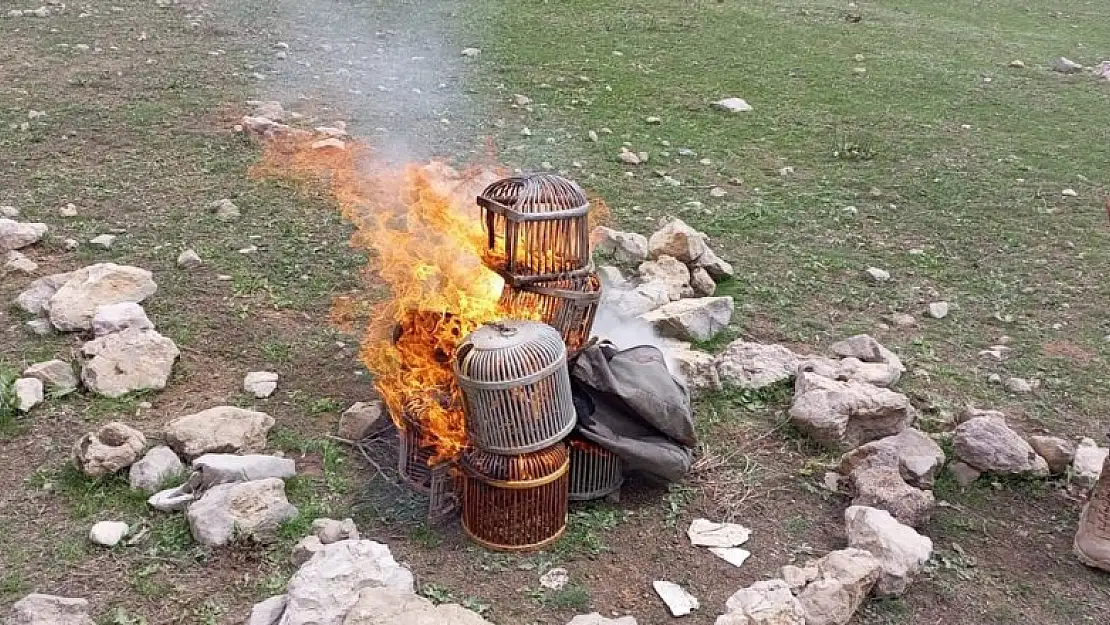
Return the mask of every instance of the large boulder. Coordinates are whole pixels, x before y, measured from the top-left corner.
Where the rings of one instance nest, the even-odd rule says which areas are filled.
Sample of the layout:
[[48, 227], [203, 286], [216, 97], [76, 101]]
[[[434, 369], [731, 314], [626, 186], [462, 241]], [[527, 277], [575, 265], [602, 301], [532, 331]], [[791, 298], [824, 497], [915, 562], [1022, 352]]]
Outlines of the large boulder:
[[140, 457], [146, 444], [145, 436], [139, 431], [120, 422], [110, 422], [100, 427], [96, 432], [85, 433], [73, 446], [72, 459], [76, 467], [89, 476], [97, 478], [112, 474], [131, 465]]
[[30, 594], [21, 599], [11, 606], [11, 612], [5, 621], [5, 625], [96, 625], [89, 613], [90, 606], [87, 600], [78, 598], [70, 598], [41, 594]]
[[910, 485], [921, 488], [931, 488], [933, 481], [945, 463], [946, 457], [939, 445], [925, 433], [913, 428], [907, 428], [898, 434], [867, 443], [843, 455], [838, 469], [841, 474], [848, 475], [867, 461], [875, 457], [893, 458], [904, 480]]
[[671, 301], [669, 288], [663, 282], [652, 282], [632, 285], [627, 285], [604, 291], [602, 308], [616, 311], [619, 315], [631, 318], [655, 310]]
[[684, 263], [692, 263], [701, 257], [709, 249], [705, 240], [705, 235], [697, 231], [678, 218], [674, 218], [650, 236], [648, 243], [648, 253], [650, 258], [658, 258], [664, 255], [671, 256]]
[[644, 261], [648, 255], [648, 239], [641, 234], [629, 232], [623, 232], [602, 226], [597, 226], [590, 232], [590, 239], [592, 250], [596, 253], [610, 255], [617, 261], [621, 263], [638, 263]]
[[655, 310], [641, 315], [641, 319], [650, 323], [661, 335], [686, 341], [709, 341], [729, 324], [734, 310], [733, 297], [708, 297], [703, 298], [684, 299], [666, 304]]
[[48, 309], [51, 322], [60, 331], [90, 330], [94, 315], [98, 307], [118, 303], [139, 303], [154, 294], [158, 290], [150, 272], [144, 269], [107, 263], [101, 263], [78, 270], [50, 297]]
[[716, 619], [715, 625], [806, 625], [805, 613], [802, 605], [792, 593], [789, 585], [780, 578], [757, 582], [733, 594], [726, 602], [726, 612]]
[[641, 263], [638, 268], [638, 272], [644, 283], [662, 285], [671, 301], [693, 296], [694, 292], [691, 283], [691, 274], [686, 265], [671, 256], [662, 255], [658, 259]]
[[904, 594], [913, 578], [932, 555], [932, 542], [928, 537], [920, 535], [911, 527], [900, 523], [886, 511], [862, 506], [851, 506], [845, 512], [846, 528], [849, 546], [867, 551], [878, 559], [883, 569], [874, 591], [877, 596], [900, 596]]
[[1076, 451], [1076, 445], [1071, 442], [1061, 438], [1050, 436], [1032, 436], [1027, 440], [1035, 452], [1046, 460], [1051, 474], [1058, 475], [1065, 473], [1075, 457]]
[[233, 537], [248, 535], [257, 539], [266, 540], [273, 538], [281, 523], [297, 516], [299, 510], [286, 499], [283, 480], [276, 478], [269, 478], [248, 482], [217, 485], [208, 490], [198, 499], [187, 506], [186, 515], [193, 537], [198, 543], [208, 546], [221, 546], [230, 542]]
[[817, 562], [818, 578], [804, 587], [797, 596], [805, 613], [804, 625], [846, 625], [867, 597], [878, 580], [882, 571], [881, 563], [870, 553], [861, 549], [850, 548], [831, 552]]
[[129, 472], [129, 483], [132, 488], [145, 491], [152, 494], [158, 491], [166, 481], [184, 473], [185, 469], [184, 465], [172, 449], [166, 446], [156, 446], [148, 451], [143, 458], [131, 465]]
[[29, 367], [23, 372], [24, 376], [40, 380], [51, 392], [57, 395], [67, 394], [77, 389], [78, 381], [71, 364], [61, 360], [52, 360], [35, 364]]
[[720, 390], [722, 386], [716, 367], [716, 358], [711, 354], [693, 349], [689, 343], [666, 338], [660, 346], [672, 374], [683, 380], [693, 395], [706, 390]]
[[717, 256], [713, 250], [707, 247], [704, 253], [690, 264], [692, 268], [703, 268], [713, 279], [718, 281], [730, 278], [734, 275], [734, 270], [731, 264]]
[[873, 440], [898, 434], [913, 423], [915, 412], [909, 400], [905, 395], [868, 384], [832, 380], [809, 372], [800, 372], [795, 384], [795, 396], [789, 412], [792, 421], [801, 431], [826, 447], [842, 451], [847, 451]]
[[358, 601], [360, 592], [367, 588], [387, 588], [408, 593], [413, 592], [413, 576], [409, 570], [395, 561], [387, 545], [368, 540], [347, 540], [325, 545], [294, 574], [287, 585], [287, 604], [279, 625], [342, 625], [344, 617]]
[[435, 605], [427, 599], [411, 592], [385, 587], [371, 587], [360, 590], [356, 603], [350, 609], [342, 621], [342, 625], [493, 625], [478, 614], [456, 604]]
[[91, 392], [107, 397], [116, 398], [139, 390], [161, 390], [167, 385], [174, 363], [181, 353], [173, 341], [153, 330], [130, 328], [119, 332], [105, 335], [86, 343], [81, 350], [88, 359], [82, 366], [81, 377], [83, 383]]
[[1010, 428], [1003, 419], [993, 416], [982, 416], [972, 418], [962, 423], [957, 427], [953, 441], [953, 448], [956, 455], [967, 464], [981, 471], [998, 474], [1046, 476], [1050, 473], [1048, 465], [1019, 434]]
[[916, 488], [908, 484], [903, 477], [897, 457], [890, 452], [883, 452], [872, 456], [853, 469], [848, 476], [848, 486], [853, 498], [852, 505], [873, 507], [887, 511], [901, 522], [912, 527], [920, 527], [928, 521], [936, 504], [935, 497], [931, 491]]
[[50, 298], [77, 272], [68, 272], [44, 277], [34, 281], [15, 298], [14, 303], [16, 307], [31, 315], [38, 316], [48, 315]]
[[775, 344], [765, 344], [738, 339], [728, 345], [716, 358], [716, 368], [722, 383], [747, 388], [758, 389], [789, 380], [794, 377], [798, 364], [798, 356], [786, 347]]
[[143, 307], [138, 304], [130, 302], [122, 302], [97, 307], [94, 313], [92, 321], [92, 328], [94, 335], [98, 337], [132, 328], [140, 330], [147, 330], [154, 329], [154, 325], [148, 317]]
[[208, 453], [227, 453], [256, 452], [265, 449], [267, 434], [276, 421], [265, 413], [228, 406], [220, 406], [175, 419], [165, 426], [164, 433], [167, 443], [186, 458], [193, 458]]
[[48, 231], [47, 225], [43, 223], [24, 223], [5, 218], [0, 218], [0, 253], [24, 248], [38, 242]]

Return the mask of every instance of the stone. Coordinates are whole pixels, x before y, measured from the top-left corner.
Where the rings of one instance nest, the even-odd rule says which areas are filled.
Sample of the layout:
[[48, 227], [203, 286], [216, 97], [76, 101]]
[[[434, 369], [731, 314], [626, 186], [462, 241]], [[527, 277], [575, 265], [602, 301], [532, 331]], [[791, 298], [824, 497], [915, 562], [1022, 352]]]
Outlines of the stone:
[[244, 391], [253, 395], [255, 398], [262, 399], [270, 397], [276, 390], [279, 379], [278, 374], [273, 372], [249, 372], [245, 377], [243, 384]]
[[691, 275], [686, 265], [673, 257], [666, 255], [661, 255], [656, 260], [642, 262], [637, 269], [644, 282], [660, 285], [666, 290], [669, 300], [673, 301], [692, 296], [694, 292], [690, 284]]
[[154, 325], [147, 316], [144, 309], [139, 304], [127, 302], [119, 303], [100, 306], [96, 308], [92, 322], [92, 329], [95, 336], [99, 337], [118, 332], [131, 328], [139, 330], [154, 330]]
[[70, 364], [61, 360], [52, 360], [44, 362], [37, 363], [24, 370], [23, 377], [39, 379], [51, 393], [57, 395], [63, 395], [75, 391], [78, 385], [78, 380]]
[[758, 389], [788, 381], [794, 377], [799, 361], [797, 354], [782, 345], [751, 342], [741, 339], [737, 339], [728, 345], [716, 358], [716, 368], [722, 383], [747, 388]]
[[139, 431], [120, 422], [110, 422], [100, 427], [96, 432], [85, 433], [75, 444], [72, 453], [74, 466], [91, 477], [97, 478], [112, 474], [131, 465], [140, 457], [146, 444], [145, 436]]
[[344, 540], [360, 540], [359, 532], [353, 519], [349, 518], [338, 520], [327, 518], [319, 518], [312, 521], [311, 530], [316, 537], [318, 537], [322, 544], [330, 544]]
[[13, 384], [12, 389], [16, 398], [16, 407], [18, 411], [26, 413], [44, 401], [44, 386], [42, 380], [35, 378], [28, 377], [16, 379]]
[[413, 593], [413, 577], [411, 571], [396, 563], [387, 545], [364, 539], [342, 541], [325, 546], [295, 572], [287, 585], [287, 604], [280, 625], [314, 625], [343, 623], [343, 619], [356, 604], [362, 589], [384, 587], [407, 593]]
[[953, 442], [953, 448], [956, 456], [971, 466], [981, 471], [997, 474], [1031, 475], [1043, 477], [1048, 475], [1049, 469], [1047, 462], [1035, 452], [1031, 446], [1006, 424], [1004, 420], [996, 417], [983, 416], [970, 419], [957, 426]]
[[87, 600], [78, 598], [70, 598], [40, 594], [31, 594], [21, 599], [11, 606], [11, 612], [5, 621], [5, 625], [96, 625], [94, 620], [89, 614], [90, 607]]
[[781, 568], [780, 573], [781, 577], [786, 583], [792, 592], [800, 589], [810, 582], [816, 580], [819, 574], [818, 568], [814, 565], [809, 565], [804, 567], [800, 567], [793, 565], [786, 565]]
[[713, 105], [717, 109], [732, 113], [745, 112], [753, 110], [753, 107], [743, 99], [738, 97], [730, 97], [714, 102]]
[[207, 453], [227, 453], [258, 452], [265, 448], [267, 435], [275, 420], [265, 413], [228, 406], [220, 406], [175, 419], [165, 426], [164, 433], [167, 442], [173, 449], [187, 458], [194, 458]]
[[569, 574], [566, 568], [557, 567], [549, 570], [539, 577], [539, 582], [542, 587], [554, 590], [560, 590], [565, 587], [569, 580]]
[[716, 284], [705, 267], [694, 267], [690, 274], [690, 285], [695, 296], [705, 297], [712, 296], [716, 290]]
[[71, 203], [68, 203], [59, 209], [59, 216], [66, 218], [70, 218], [77, 217], [79, 213], [77, 208], [75, 204]]
[[257, 116], [264, 117], [278, 122], [285, 121], [286, 113], [283, 107], [279, 101], [248, 100], [246, 104], [254, 108], [253, 114]]
[[1099, 480], [1105, 460], [1110, 453], [1108, 448], [1100, 448], [1094, 440], [1089, 438], [1082, 438], [1075, 450], [1075, 454], [1072, 465], [1072, 480], [1083, 488], [1091, 488]]
[[312, 149], [317, 150], [333, 149], [340, 150], [346, 150], [346, 144], [343, 140], [333, 137], [328, 138], [316, 141], [311, 144]]
[[1045, 459], [1051, 474], [1058, 475], [1065, 473], [1075, 457], [1077, 447], [1071, 442], [1058, 437], [1048, 436], [1030, 436], [1027, 441], [1037, 454]]
[[263, 541], [273, 538], [282, 522], [297, 517], [298, 509], [286, 500], [283, 481], [278, 478], [268, 478], [260, 480], [214, 486], [186, 507], [186, 517], [195, 541], [206, 546], [220, 546], [228, 544], [234, 537], [248, 535]]
[[733, 277], [734, 271], [732, 265], [717, 256], [712, 250], [707, 247], [704, 253], [690, 264], [692, 268], [704, 268], [710, 276], [717, 281], [721, 281]]
[[631, 616], [625, 616], [617, 618], [608, 618], [604, 617], [599, 613], [595, 612], [588, 614], [575, 616], [567, 625], [638, 625], [636, 619]]
[[699, 603], [696, 597], [694, 597], [677, 584], [667, 581], [657, 581], [653, 581], [653, 587], [658, 596], [664, 601], [673, 616], [678, 617], [687, 615], [699, 607]]
[[184, 269], [195, 269], [203, 265], [203, 261], [196, 251], [191, 249], [187, 249], [180, 253], [176, 262], [178, 267]]
[[751, 530], [741, 525], [732, 523], [716, 523], [703, 518], [699, 518], [692, 521], [687, 532], [688, 537], [694, 546], [714, 547], [736, 547], [742, 545], [750, 538]]
[[883, 269], [875, 267], [870, 267], [866, 269], [866, 273], [873, 282], [882, 283], [889, 281], [891, 278], [891, 274], [887, 271]]
[[693, 349], [689, 343], [666, 338], [659, 346], [665, 357], [668, 367], [672, 374], [683, 381], [692, 394], [707, 390], [720, 390], [722, 386], [716, 367], [716, 358], [711, 354]]
[[126, 536], [130, 529], [127, 523], [122, 522], [102, 521], [93, 525], [89, 533], [89, 537], [90, 541], [101, 546], [114, 547]]
[[624, 277], [620, 269], [611, 265], [604, 265], [597, 268], [597, 273], [605, 290], [613, 288], [619, 288], [628, 283]]
[[741, 567], [747, 559], [751, 556], [750, 552], [744, 549], [735, 547], [710, 547], [708, 550], [714, 555], [736, 567]]
[[640, 165], [642, 162], [638, 154], [622, 147], [618, 155], [618, 157], [623, 163], [631, 165]]
[[342, 621], [342, 625], [493, 625], [478, 614], [457, 604], [449, 604], [435, 605], [425, 597], [391, 588], [370, 587], [362, 589], [358, 594], [356, 602]]
[[928, 314], [935, 319], [944, 319], [949, 313], [949, 303], [941, 301], [939, 302], [933, 302], [928, 305]]
[[867, 551], [851, 548], [831, 552], [817, 562], [819, 577], [801, 590], [798, 597], [805, 614], [804, 625], [846, 625], [874, 587], [880, 576], [882, 570], [880, 562]]
[[890, 317], [891, 322], [895, 327], [907, 328], [916, 326], [917, 322], [916, 318], [912, 315], [905, 313], [893, 313]]
[[467, 57], [475, 57], [481, 54], [481, 49], [472, 47], [467, 47], [469, 48], [465, 48], [461, 51], [461, 55]]
[[166, 481], [184, 473], [185, 467], [177, 455], [168, 446], [160, 445], [152, 448], [139, 460], [130, 466], [129, 473], [129, 483], [132, 488], [150, 493], [156, 493]]
[[1003, 384], [1006, 389], [1012, 393], [1017, 394], [1030, 394], [1035, 390], [1036, 384], [1032, 381], [1016, 377], [1010, 377], [1005, 380]]
[[848, 486], [853, 498], [852, 505], [873, 507], [887, 511], [902, 523], [914, 527], [921, 527], [929, 520], [936, 504], [932, 491], [919, 489], [909, 485], [903, 478], [894, 457], [873, 456], [870, 460], [853, 470], [848, 476]]
[[89, 240], [89, 244], [105, 250], [111, 249], [117, 237], [116, 235], [106, 234], [101, 234]]
[[594, 252], [612, 256], [619, 263], [639, 263], [647, 259], [648, 253], [648, 238], [637, 233], [619, 231], [599, 225], [590, 232], [590, 242]]
[[961, 488], [967, 488], [979, 478], [982, 473], [978, 470], [963, 462], [957, 461], [948, 465], [948, 469], [952, 474], [954, 479]]
[[246, 625], [277, 625], [285, 609], [287, 601], [286, 595], [276, 595], [253, 605], [250, 616]]
[[799, 373], [795, 385], [795, 396], [789, 412], [791, 420], [801, 431], [828, 448], [843, 451], [850, 450], [870, 441], [898, 434], [913, 423], [916, 413], [907, 396], [886, 389], [858, 382], [841, 382], [803, 371]]
[[1008, 65], [1008, 67], [1013, 68], [1022, 69], [1020, 68], [1025, 68], [1025, 63], [1021, 60], [1012, 60]]
[[648, 252], [650, 258], [655, 259], [665, 255], [672, 257], [683, 263], [693, 262], [700, 258], [708, 249], [704, 235], [686, 224], [681, 219], [673, 218], [648, 238]]
[[837, 359], [814, 356], [804, 357], [799, 361], [798, 370], [819, 375], [826, 378], [842, 381], [858, 382], [886, 388], [894, 385], [898, 382], [905, 371], [905, 367], [898, 358], [891, 353], [892, 359], [885, 362], [866, 362], [851, 356]]
[[291, 478], [296, 474], [295, 461], [289, 458], [258, 454], [248, 454], [244, 455], [220, 453], [207, 453], [196, 458], [192, 463], [193, 470], [200, 473], [197, 483], [197, 488], [203, 490], [219, 484], [244, 482], [270, 478]]
[[379, 400], [374, 400], [367, 402], [356, 402], [341, 414], [337, 429], [337, 436], [350, 441], [358, 441], [371, 434], [382, 421], [382, 417], [386, 414], [384, 403]]
[[295, 567], [299, 567], [309, 560], [318, 552], [323, 550], [324, 543], [316, 535], [309, 535], [297, 542], [292, 549], [290, 556], [290, 561]]
[[82, 353], [88, 358], [82, 366], [81, 380], [90, 391], [99, 395], [112, 398], [120, 397], [132, 392], [144, 390], [161, 390], [167, 385], [174, 363], [181, 353], [172, 340], [153, 330], [144, 330], [129, 328], [117, 333], [109, 334], [88, 342], [82, 347]]
[[50, 297], [48, 310], [51, 321], [58, 330], [67, 331], [90, 330], [95, 311], [101, 306], [126, 302], [139, 303], [154, 294], [157, 288], [149, 271], [135, 267], [117, 265], [112, 263], [101, 263], [78, 270]]
[[32, 333], [38, 336], [47, 336], [53, 333], [54, 329], [47, 318], [38, 318], [25, 322], [25, 327]]
[[603, 292], [604, 307], [616, 311], [625, 316], [637, 316], [655, 310], [671, 301], [669, 288], [663, 283], [644, 283], [627, 288], [618, 288], [608, 292]]
[[69, 272], [45, 277], [35, 280], [17, 296], [14, 303], [18, 308], [31, 315], [38, 316], [45, 316], [49, 311], [49, 301], [61, 286], [68, 282], [75, 272]]
[[851, 506], [845, 512], [846, 529], [849, 547], [862, 549], [872, 554], [880, 563], [882, 571], [874, 590], [874, 595], [882, 597], [894, 597], [903, 595], [912, 581], [932, 555], [933, 545], [929, 538], [921, 535], [912, 528], [899, 522], [886, 511], [862, 506]]
[[195, 499], [197, 495], [184, 485], [160, 491], [151, 496], [147, 501], [148, 505], [160, 511], [169, 512], [184, 510]]
[[838, 470], [842, 475], [850, 475], [853, 470], [875, 458], [887, 459], [897, 467], [902, 477], [908, 484], [920, 488], [931, 488], [936, 476], [944, 465], [946, 457], [940, 446], [926, 434], [914, 428], [908, 428], [896, 435], [872, 441], [844, 454], [841, 459]]
[[241, 217], [241, 212], [238, 206], [229, 199], [225, 198], [211, 203], [208, 208], [214, 213], [217, 220], [224, 222], [235, 221]]
[[20, 216], [20, 212], [18, 208], [8, 205], [0, 205], [0, 218], [14, 219]]
[[1082, 70], [1083, 66], [1065, 57], [1061, 56], [1053, 60], [1051, 64], [1051, 69], [1056, 72], [1067, 74], [1070, 74], [1078, 72]]
[[5, 261], [4, 268], [6, 270], [29, 275], [34, 273], [38, 268], [38, 264], [18, 251], [12, 250], [7, 253]]
[[785, 581], [779, 578], [757, 582], [734, 593], [726, 602], [726, 612], [715, 620], [715, 625], [806, 625], [804, 608]]
[[887, 363], [894, 362], [902, 364], [895, 353], [881, 345], [877, 340], [867, 334], [860, 334], [834, 343], [830, 346], [830, 350], [837, 358], [856, 358], [862, 362], [873, 363]]
[[47, 225], [43, 223], [25, 223], [6, 218], [0, 218], [0, 252], [22, 249], [38, 242], [45, 236], [48, 231]]
[[688, 341], [708, 341], [729, 325], [734, 309], [733, 297], [707, 297], [686, 299], [668, 303], [655, 310], [643, 314], [640, 318], [650, 323], [661, 335]]
[[66, 238], [63, 242], [64, 249], [68, 251], [75, 251], [80, 247], [80, 243], [76, 240], [71, 238]]

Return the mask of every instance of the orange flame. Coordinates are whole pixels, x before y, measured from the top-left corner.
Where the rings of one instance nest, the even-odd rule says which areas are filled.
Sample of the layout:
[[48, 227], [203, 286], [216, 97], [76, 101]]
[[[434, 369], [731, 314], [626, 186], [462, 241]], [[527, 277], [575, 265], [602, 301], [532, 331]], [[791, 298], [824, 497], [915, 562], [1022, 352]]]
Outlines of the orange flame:
[[370, 324], [361, 345], [360, 358], [374, 376], [375, 385], [399, 427], [407, 427], [402, 415], [420, 424], [423, 445], [434, 448], [433, 464], [456, 456], [466, 445], [465, 419], [450, 363], [459, 341], [482, 324], [506, 316], [498, 303], [504, 280], [482, 263], [485, 241], [474, 200], [481, 188], [501, 175], [492, 170], [459, 172], [439, 162], [393, 168], [377, 164], [370, 149], [359, 141], [347, 141], [346, 148], [313, 146], [313, 137], [289, 137], [269, 142], [262, 162], [253, 174], [312, 179], [327, 184], [345, 218], [356, 227], [351, 244], [371, 251], [371, 270], [390, 287], [390, 298], [372, 307]]

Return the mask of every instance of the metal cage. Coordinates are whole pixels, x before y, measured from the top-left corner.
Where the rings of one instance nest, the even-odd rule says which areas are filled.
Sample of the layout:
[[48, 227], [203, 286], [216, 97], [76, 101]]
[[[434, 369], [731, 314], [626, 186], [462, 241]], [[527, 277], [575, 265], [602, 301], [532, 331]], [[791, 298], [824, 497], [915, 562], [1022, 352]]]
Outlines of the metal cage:
[[616, 491], [623, 485], [623, 473], [621, 459], [611, 452], [579, 436], [572, 435], [567, 441], [570, 459], [569, 476], [569, 499], [577, 501], [600, 499]]
[[530, 321], [508, 320], [483, 326], [467, 336], [459, 346], [454, 363], [457, 382], [463, 398], [468, 432], [472, 445], [486, 452], [510, 455], [537, 451], [562, 440], [573, 429], [576, 417], [572, 396], [567, 361], [567, 350], [558, 332], [546, 324]]
[[465, 533], [473, 540], [486, 548], [502, 551], [522, 551], [540, 549], [558, 539], [566, 529], [568, 510], [568, 480], [569, 456], [566, 446], [560, 443], [546, 449], [523, 455], [502, 456], [475, 449], [465, 452], [460, 461], [463, 473], [461, 522]]
[[571, 180], [553, 174], [531, 174], [502, 179], [486, 187], [477, 199], [486, 236], [486, 262], [514, 286], [532, 282], [586, 275], [591, 264], [588, 217], [589, 203], [582, 189]]
[[602, 294], [601, 282], [596, 274], [590, 273], [585, 276], [560, 280], [539, 282], [515, 287], [508, 285], [503, 288], [500, 305], [512, 316], [523, 316], [527, 313], [538, 312], [542, 321], [559, 331], [569, 351], [575, 352], [583, 347], [589, 339], [593, 323]]

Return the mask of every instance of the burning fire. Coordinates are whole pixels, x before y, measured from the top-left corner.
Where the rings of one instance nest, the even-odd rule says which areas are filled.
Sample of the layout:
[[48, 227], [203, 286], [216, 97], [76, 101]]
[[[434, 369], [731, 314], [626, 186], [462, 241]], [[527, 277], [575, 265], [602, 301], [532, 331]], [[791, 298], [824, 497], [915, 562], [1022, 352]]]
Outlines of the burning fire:
[[[313, 137], [298, 136], [271, 141], [255, 174], [313, 179], [328, 185], [344, 217], [356, 227], [351, 243], [372, 253], [369, 269], [388, 284], [390, 297], [372, 308], [371, 321], [360, 348], [360, 358], [374, 376], [376, 386], [399, 427], [409, 427], [402, 416], [420, 425], [423, 445], [433, 448], [432, 464], [455, 457], [466, 444], [466, 427], [460, 397], [450, 365], [458, 343], [481, 324], [508, 316], [499, 303], [504, 281], [482, 263], [486, 240], [473, 200], [484, 185], [499, 177], [499, 172], [479, 171], [458, 172], [439, 162], [395, 168], [378, 165], [367, 145], [349, 140], [344, 148], [313, 146]], [[351, 302], [340, 300], [336, 306], [341, 312]]]

